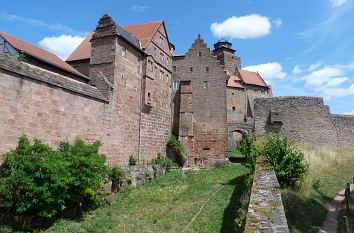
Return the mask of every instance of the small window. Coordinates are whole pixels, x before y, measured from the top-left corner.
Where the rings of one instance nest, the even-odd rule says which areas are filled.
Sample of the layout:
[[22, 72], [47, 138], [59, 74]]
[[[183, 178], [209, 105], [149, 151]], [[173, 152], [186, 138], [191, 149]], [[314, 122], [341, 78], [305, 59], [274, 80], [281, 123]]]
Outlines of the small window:
[[236, 110], [235, 107], [232, 107], [232, 111], [235, 111]]
[[162, 63], [164, 60], [164, 54], [162, 53], [160, 53]]
[[169, 63], [169, 58], [167, 56], [166, 60], [168, 66]]
[[166, 80], [168, 84], [169, 78], [169, 77], [166, 73]]
[[163, 39], [163, 38], [160, 34], [160, 39], [162, 43]]
[[162, 71], [160, 71], [160, 79], [163, 80], [164, 80], [164, 72]]
[[153, 66], [152, 61], [148, 61], [148, 71], [152, 72], [153, 70]]
[[193, 72], [193, 67], [189, 67], [189, 71], [192, 72]]
[[201, 57], [202, 53], [200, 52], [198, 52], [198, 56]]
[[174, 72], [176, 72], [177, 68], [176, 70], [176, 66], [174, 66], [172, 67]]
[[203, 89], [206, 90], [208, 89], [208, 81], [204, 81], [203, 84]]
[[234, 91], [233, 93], [232, 91], [232, 95], [235, 95]]
[[124, 58], [126, 55], [126, 47], [125, 46], [121, 46], [121, 54]]
[[209, 67], [206, 67], [206, 72], [209, 72]]
[[174, 80], [173, 83], [173, 90], [176, 91], [179, 89], [179, 81], [178, 80]]

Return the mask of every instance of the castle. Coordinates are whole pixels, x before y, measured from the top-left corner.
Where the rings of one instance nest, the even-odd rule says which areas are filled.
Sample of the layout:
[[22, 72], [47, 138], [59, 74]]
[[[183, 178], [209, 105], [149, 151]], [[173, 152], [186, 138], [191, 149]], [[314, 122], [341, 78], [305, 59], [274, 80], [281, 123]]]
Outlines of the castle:
[[169, 40], [165, 24], [161, 21], [130, 25], [121, 28], [109, 15], [104, 15], [99, 21], [97, 26], [74, 51], [65, 62], [53, 54], [7, 34], [0, 32], [0, 136], [0, 155], [15, 147], [19, 136], [24, 133], [41, 139], [55, 146], [63, 139], [72, 140], [77, 136], [89, 141], [100, 140], [103, 144], [101, 151], [108, 155], [108, 164], [126, 164], [130, 155], [135, 156], [139, 162], [151, 160], [159, 153], [166, 154], [166, 142], [172, 133], [178, 136], [186, 149], [185, 153], [189, 165], [193, 166], [195, 157], [202, 156], [208, 160], [224, 160], [228, 151], [247, 129], [255, 128], [257, 134], [261, 136], [271, 132], [278, 132], [296, 141], [319, 145], [327, 145], [354, 148], [354, 116], [332, 116], [321, 98], [309, 97], [272, 98], [272, 90], [258, 73], [242, 70], [240, 58], [236, 55], [231, 43], [225, 40], [218, 40], [211, 52], [200, 35], [184, 56], [174, 56], [174, 46]]

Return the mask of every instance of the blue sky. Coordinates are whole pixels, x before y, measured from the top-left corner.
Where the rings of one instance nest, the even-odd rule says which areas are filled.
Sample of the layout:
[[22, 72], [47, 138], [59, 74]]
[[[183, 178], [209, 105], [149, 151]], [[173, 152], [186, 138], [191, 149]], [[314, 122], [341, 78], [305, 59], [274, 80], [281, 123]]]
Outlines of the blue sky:
[[273, 86], [274, 94], [278, 96], [298, 95], [323, 96], [326, 104], [330, 106], [333, 113], [354, 113], [354, 0], [235, 0], [225, 1], [181, 0], [177, 1], [155, 0], [110, 1], [106, 0], [96, 1], [40, 1], [27, 1], [13, 0], [2, 2], [0, 13], [0, 30], [20, 38], [49, 50], [64, 58], [70, 53], [89, 31], [94, 29], [98, 20], [104, 13], [108, 13], [122, 26], [133, 23], [140, 23], [162, 19], [165, 20], [170, 40], [176, 47], [176, 54], [183, 54], [191, 45], [199, 32], [211, 48], [216, 41], [222, 37], [231, 41], [241, 59], [242, 67], [249, 70], [257, 71]]

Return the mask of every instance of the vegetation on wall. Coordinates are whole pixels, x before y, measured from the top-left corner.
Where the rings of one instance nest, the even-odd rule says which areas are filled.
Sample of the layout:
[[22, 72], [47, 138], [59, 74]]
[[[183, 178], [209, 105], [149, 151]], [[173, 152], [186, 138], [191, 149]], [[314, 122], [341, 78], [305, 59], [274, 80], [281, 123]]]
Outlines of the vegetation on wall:
[[184, 153], [185, 149], [179, 140], [178, 140], [176, 136], [172, 135], [171, 135], [167, 143], [167, 146], [171, 148], [175, 154], [174, 162], [180, 167], [183, 167], [186, 161], [186, 159], [183, 155], [183, 151]]
[[61, 142], [58, 150], [54, 150], [48, 145], [37, 139], [31, 141], [24, 135], [20, 137], [17, 148], [5, 154], [5, 159], [0, 168], [0, 212], [7, 213], [11, 215], [21, 215], [39, 217], [49, 219], [54, 218], [61, 214], [64, 210], [72, 208], [84, 208], [97, 204], [98, 199], [98, 189], [103, 185], [106, 180], [107, 170], [105, 163], [106, 159], [105, 155], [99, 154], [98, 150], [100, 146], [100, 142], [95, 142], [91, 144], [87, 144], [77, 138], [73, 144], [65, 141]]

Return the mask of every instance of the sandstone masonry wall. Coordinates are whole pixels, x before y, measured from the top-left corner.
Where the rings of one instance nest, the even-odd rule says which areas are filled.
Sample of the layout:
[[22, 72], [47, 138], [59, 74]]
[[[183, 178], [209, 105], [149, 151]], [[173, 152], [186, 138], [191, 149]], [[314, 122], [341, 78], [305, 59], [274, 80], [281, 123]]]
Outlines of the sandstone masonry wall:
[[262, 161], [262, 158], [259, 158], [256, 165], [255, 170], [251, 192], [250, 202], [246, 219], [245, 233], [265, 232], [270, 233], [280, 232], [285, 233], [289, 232], [281, 195], [280, 188], [276, 175], [274, 171], [266, 169], [265, 165], [265, 161]]
[[257, 136], [264, 136], [269, 133], [276, 132], [286, 137], [290, 140], [306, 144], [320, 146], [327, 146], [347, 148], [354, 148], [354, 116], [335, 115], [331, 115], [328, 106], [325, 106], [321, 97], [274, 97], [272, 98], [256, 98], [254, 103], [255, 107], [255, 128]]

